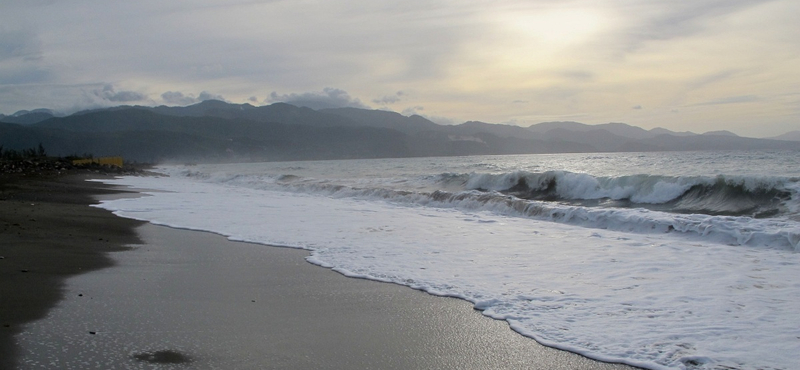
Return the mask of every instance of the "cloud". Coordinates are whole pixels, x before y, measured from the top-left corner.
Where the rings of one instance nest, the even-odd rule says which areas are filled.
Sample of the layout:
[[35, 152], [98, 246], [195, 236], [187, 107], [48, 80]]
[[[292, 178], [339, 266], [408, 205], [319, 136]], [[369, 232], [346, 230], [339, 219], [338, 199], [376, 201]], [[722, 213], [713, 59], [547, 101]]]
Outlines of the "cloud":
[[167, 91], [161, 95], [162, 100], [168, 104], [181, 105], [189, 105], [196, 102], [196, 98], [186, 96], [180, 92]]
[[208, 100], [216, 100], [225, 101], [224, 97], [221, 95], [213, 94], [206, 91], [202, 91], [199, 95], [197, 99], [200, 102]]
[[48, 70], [29, 65], [0, 65], [0, 85], [13, 85], [36, 84], [48, 82], [53, 78], [53, 74]]
[[307, 107], [313, 109], [340, 108], [345, 107], [349, 107], [367, 109], [371, 109], [356, 98], [351, 97], [346, 91], [335, 88], [326, 87], [320, 92], [314, 92], [283, 94], [279, 94], [273, 91], [267, 101], [272, 103], [277, 102], [282, 102], [298, 106]]
[[657, 2], [645, 3], [631, 2], [632, 5], [619, 9], [630, 14], [637, 14], [636, 18], [640, 23], [625, 30], [624, 49], [629, 52], [637, 51], [650, 41], [662, 41], [690, 36], [703, 31], [706, 27], [706, 23], [722, 16], [734, 13], [766, 3], [773, 0], [697, 0], [689, 2]]
[[581, 82], [585, 82], [592, 81], [595, 77], [593, 73], [586, 71], [571, 70], [573, 71], [564, 71], [560, 73], [562, 77], [566, 78], [570, 80]]
[[744, 96], [739, 96], [727, 97], [710, 101], [694, 104], [690, 105], [693, 106], [721, 105], [730, 104], [747, 103], [760, 101], [762, 99], [753, 95], [746, 95]]
[[106, 85], [101, 89], [96, 89], [92, 91], [92, 94], [101, 99], [106, 101], [119, 103], [138, 102], [148, 100], [147, 96], [141, 93], [133, 91], [116, 91], [112, 85]]
[[126, 90], [118, 90], [111, 84], [89, 84], [87, 85], [64, 85], [58, 88], [59, 91], [58, 98], [54, 97], [53, 102], [62, 101], [62, 104], [57, 104], [56, 109], [69, 113], [89, 109], [96, 109], [132, 103], [153, 104], [153, 101], [145, 94], [136, 91]]
[[[43, 107], [67, 109], [78, 103], [126, 103], [150, 92], [153, 104], [194, 104], [210, 96], [197, 94], [206, 89], [234, 101], [258, 105], [273, 100], [319, 108], [349, 106], [400, 110], [409, 106], [424, 106], [426, 110], [408, 111], [492, 122], [507, 122], [513, 117], [563, 116], [580, 113], [593, 123], [630, 119], [632, 123], [682, 130], [681, 125], [702, 121], [706, 131], [725, 128], [734, 116], [730, 109], [745, 96], [757, 96], [762, 100], [742, 105], [741, 120], [787, 122], [786, 100], [776, 96], [797, 90], [800, 78], [796, 68], [800, 46], [793, 37], [800, 29], [794, 17], [800, 8], [797, 0], [696, 0], [692, 2], [612, 0], [607, 1], [503, 0], [496, 2], [434, 1], [421, 8], [412, 2], [365, 0], [318, 2], [312, 8], [301, 2], [254, 0], [200, 0], [189, 2], [116, 2], [37, 0], [2, 0], [0, 16], [0, 112]], [[679, 119], [666, 118], [663, 113], [676, 106], [683, 110]], [[704, 102], [706, 109], [685, 109], [691, 104]], [[114, 91], [103, 90], [107, 80], [113, 83]], [[639, 103], [648, 109], [631, 109]]]
[[379, 105], [384, 106], [396, 103], [402, 101], [401, 97], [406, 94], [402, 91], [398, 91], [393, 95], [388, 95], [383, 97], [379, 99], [373, 99], [372, 102]]
[[408, 116], [415, 115], [419, 115], [422, 110], [423, 112], [424, 108], [423, 106], [412, 106], [414, 107], [409, 107], [404, 109], [401, 113], [403, 115]]
[[37, 61], [42, 59], [43, 55], [41, 46], [41, 42], [37, 36], [33, 33], [20, 30], [7, 30], [0, 27], [0, 61], [12, 59], [21, 59], [27, 61]]
[[190, 94], [185, 96], [182, 92], [176, 91], [167, 91], [161, 95], [162, 100], [167, 104], [173, 105], [184, 106], [195, 104], [203, 101], [210, 100], [217, 100], [226, 101], [223, 96], [210, 93], [206, 91], [203, 91], [196, 97]]
[[53, 75], [42, 65], [43, 59], [43, 54], [41, 41], [37, 35], [31, 32], [20, 30], [8, 30], [0, 25], [0, 84], [23, 84], [40, 83], [48, 81]]
[[739, 72], [735, 70], [728, 70], [724, 71], [718, 72], [701, 77], [689, 82], [687, 86], [691, 89], [697, 89], [720, 82], [728, 80], [736, 75]]

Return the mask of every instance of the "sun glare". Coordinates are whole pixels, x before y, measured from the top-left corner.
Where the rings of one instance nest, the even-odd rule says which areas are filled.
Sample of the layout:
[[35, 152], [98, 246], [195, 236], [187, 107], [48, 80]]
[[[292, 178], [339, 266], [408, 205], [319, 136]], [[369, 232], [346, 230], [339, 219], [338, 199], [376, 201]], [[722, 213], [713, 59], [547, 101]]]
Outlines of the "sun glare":
[[585, 41], [603, 29], [605, 23], [603, 15], [595, 11], [582, 9], [555, 9], [536, 12], [530, 12], [506, 14], [501, 21], [505, 26], [508, 32], [526, 42], [534, 42], [543, 46], [558, 47], [568, 46]]

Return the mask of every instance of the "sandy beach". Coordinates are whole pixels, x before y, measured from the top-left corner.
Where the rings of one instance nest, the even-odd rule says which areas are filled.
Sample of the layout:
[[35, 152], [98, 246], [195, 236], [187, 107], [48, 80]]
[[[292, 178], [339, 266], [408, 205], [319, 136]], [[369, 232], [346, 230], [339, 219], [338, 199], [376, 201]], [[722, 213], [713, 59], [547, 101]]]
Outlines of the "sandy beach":
[[505, 322], [485, 318], [468, 303], [457, 299], [437, 297], [397, 285], [350, 278], [306, 262], [306, 251], [234, 242], [214, 234], [166, 228], [117, 217], [107, 211], [87, 206], [97, 198], [120, 190], [74, 176], [49, 179], [4, 180], [0, 189], [0, 257], [0, 368], [109, 368], [338, 369], [619, 369], [628, 367], [594, 361], [574, 354], [545, 347], [512, 331]]

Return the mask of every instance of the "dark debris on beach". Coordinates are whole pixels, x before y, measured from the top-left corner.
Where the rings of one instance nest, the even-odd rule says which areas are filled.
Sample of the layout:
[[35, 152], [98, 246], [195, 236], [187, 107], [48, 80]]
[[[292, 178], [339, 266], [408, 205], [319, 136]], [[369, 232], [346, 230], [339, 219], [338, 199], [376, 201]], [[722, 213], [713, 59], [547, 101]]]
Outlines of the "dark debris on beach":
[[107, 175], [144, 175], [148, 174], [147, 169], [151, 166], [142, 164], [126, 164], [122, 167], [94, 163], [82, 164], [73, 164], [71, 159], [60, 157], [32, 157], [30, 158], [8, 159], [4, 158], [0, 159], [0, 176], [50, 177], [69, 174], [92, 173]]

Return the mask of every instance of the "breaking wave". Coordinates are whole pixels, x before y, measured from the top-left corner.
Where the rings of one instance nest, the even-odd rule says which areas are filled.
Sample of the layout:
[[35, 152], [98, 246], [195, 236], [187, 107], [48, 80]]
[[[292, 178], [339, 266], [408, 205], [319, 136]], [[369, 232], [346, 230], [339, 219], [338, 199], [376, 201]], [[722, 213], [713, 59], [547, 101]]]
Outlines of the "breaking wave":
[[798, 179], [789, 178], [707, 177], [672, 177], [644, 175], [605, 178], [562, 171], [553, 171], [541, 173], [516, 172], [505, 174], [459, 174], [447, 173], [419, 178], [412, 181], [418, 185], [425, 183], [430, 191], [418, 191], [394, 187], [397, 181], [384, 179], [367, 183], [351, 184], [306, 178], [289, 174], [277, 175], [223, 175], [211, 176], [185, 171], [182, 175], [227, 185], [317, 194], [336, 197], [386, 201], [401, 205], [451, 208], [473, 212], [485, 211], [515, 217], [526, 217], [587, 227], [639, 233], [679, 233], [732, 245], [744, 245], [800, 251], [800, 228], [798, 224]]
[[796, 216], [797, 212], [799, 179], [794, 178], [734, 177], [725, 176], [709, 177], [700, 176], [678, 177], [643, 175], [612, 177], [596, 177], [586, 174], [557, 171], [534, 173], [520, 171], [506, 174], [469, 174], [464, 185], [467, 190], [496, 191], [523, 199], [558, 202], [585, 206], [632, 207], [678, 213], [697, 213], [711, 215], [746, 216], [757, 218], [764, 218], [780, 216]]

